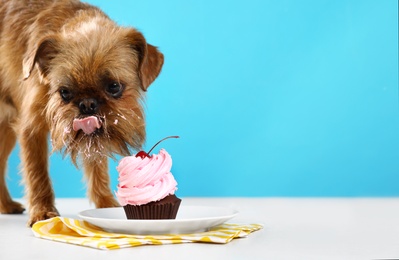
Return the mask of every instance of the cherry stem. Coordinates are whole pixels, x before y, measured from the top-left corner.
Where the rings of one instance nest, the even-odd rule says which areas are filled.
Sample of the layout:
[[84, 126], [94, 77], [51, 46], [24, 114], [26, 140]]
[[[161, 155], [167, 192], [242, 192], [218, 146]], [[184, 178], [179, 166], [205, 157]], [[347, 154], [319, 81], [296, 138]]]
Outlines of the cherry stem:
[[149, 155], [154, 148], [160, 143], [165, 140], [171, 138], [179, 138], [179, 136], [170, 136], [166, 137], [159, 141], [151, 148], [147, 154]]

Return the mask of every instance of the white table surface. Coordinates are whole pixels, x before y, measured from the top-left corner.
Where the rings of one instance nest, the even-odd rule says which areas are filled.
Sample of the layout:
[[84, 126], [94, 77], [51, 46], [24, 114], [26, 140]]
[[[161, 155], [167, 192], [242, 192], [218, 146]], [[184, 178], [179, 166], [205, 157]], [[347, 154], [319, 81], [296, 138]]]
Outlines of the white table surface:
[[[0, 215], [0, 260], [17, 259], [38, 259], [42, 260], [51, 259], [94, 259], [98, 260], [105, 259], [191, 259], [307, 259], [399, 259], [399, 198], [373, 199], [321, 199], [279, 198], [182, 198], [184, 205], [197, 205], [230, 207], [240, 211], [239, 215], [228, 222], [235, 223], [259, 223], [264, 225], [264, 229], [258, 231], [243, 239], [236, 239], [226, 245], [193, 243], [189, 244], [144, 246], [106, 251], [35, 238], [30, 229], [26, 227], [27, 215]], [[57, 199], [57, 206], [62, 216], [76, 218], [80, 211], [94, 207], [85, 199]]]

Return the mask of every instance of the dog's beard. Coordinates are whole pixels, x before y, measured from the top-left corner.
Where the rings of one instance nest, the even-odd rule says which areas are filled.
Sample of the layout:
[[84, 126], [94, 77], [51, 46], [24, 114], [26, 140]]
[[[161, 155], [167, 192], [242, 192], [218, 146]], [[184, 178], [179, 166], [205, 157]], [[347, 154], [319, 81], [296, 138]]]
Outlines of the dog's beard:
[[[69, 155], [73, 163], [78, 167], [78, 158], [91, 161], [102, 160], [107, 157], [114, 158], [115, 154], [126, 156], [130, 154], [130, 149], [139, 150], [145, 140], [145, 124], [142, 106], [137, 103], [137, 107], [124, 108], [113, 106], [114, 109], [95, 115], [101, 123], [101, 127], [90, 134], [86, 134], [81, 130], [73, 131], [73, 120], [80, 116], [76, 114], [76, 109], [66, 106], [59, 106], [51, 107], [50, 101], [47, 107], [47, 116], [50, 125], [51, 141], [53, 151], [61, 151], [64, 157]], [[53, 104], [57, 103], [56, 100]]]

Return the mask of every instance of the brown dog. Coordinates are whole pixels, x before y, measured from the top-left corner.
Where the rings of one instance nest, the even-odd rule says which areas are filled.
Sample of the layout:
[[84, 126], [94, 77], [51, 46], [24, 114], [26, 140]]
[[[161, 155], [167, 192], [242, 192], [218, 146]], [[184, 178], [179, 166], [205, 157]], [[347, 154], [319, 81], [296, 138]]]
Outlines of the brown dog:
[[132, 28], [119, 27], [96, 7], [74, 0], [0, 0], [0, 213], [21, 213], [25, 210], [20, 204], [12, 200], [5, 184], [5, 173], [7, 159], [18, 138], [21, 148], [22, 170], [25, 184], [30, 216], [29, 224], [58, 215], [57, 210], [54, 205], [54, 195], [48, 172], [48, 157], [47, 138], [50, 133], [53, 151], [61, 151], [70, 157], [76, 166], [81, 159], [88, 185], [88, 195], [97, 207], [110, 207], [118, 205], [110, 189], [109, 182], [107, 158], [113, 154], [128, 155], [130, 148], [139, 150], [145, 139], [145, 125], [142, 105], [143, 94], [159, 73], [163, 64], [163, 55], [152, 45], [147, 44], [142, 34]]

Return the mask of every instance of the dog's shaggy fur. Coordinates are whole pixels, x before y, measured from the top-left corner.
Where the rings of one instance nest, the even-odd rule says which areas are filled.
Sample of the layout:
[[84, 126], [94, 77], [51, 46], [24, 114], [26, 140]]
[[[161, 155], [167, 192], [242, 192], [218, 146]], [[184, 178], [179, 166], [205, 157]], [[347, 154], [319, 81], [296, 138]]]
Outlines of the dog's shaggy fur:
[[[145, 139], [145, 124], [142, 104], [144, 92], [158, 75], [163, 64], [163, 55], [154, 47], [147, 43], [142, 34], [133, 28], [126, 28], [118, 26], [99, 9], [76, 0], [0, 0], [0, 213], [23, 213], [24, 207], [11, 199], [5, 183], [5, 175], [7, 159], [18, 138], [21, 148], [22, 169], [30, 215], [29, 224], [58, 215], [54, 202], [54, 195], [48, 172], [48, 164], [49, 152], [47, 146], [48, 135], [50, 134], [53, 151], [60, 151], [69, 156], [77, 166], [80, 160], [83, 166], [88, 185], [88, 195], [97, 207], [109, 207], [118, 205], [109, 187], [109, 182], [107, 158], [113, 154], [128, 155], [130, 148], [139, 150]], [[96, 124], [93, 130], [86, 130], [78, 124]]]

